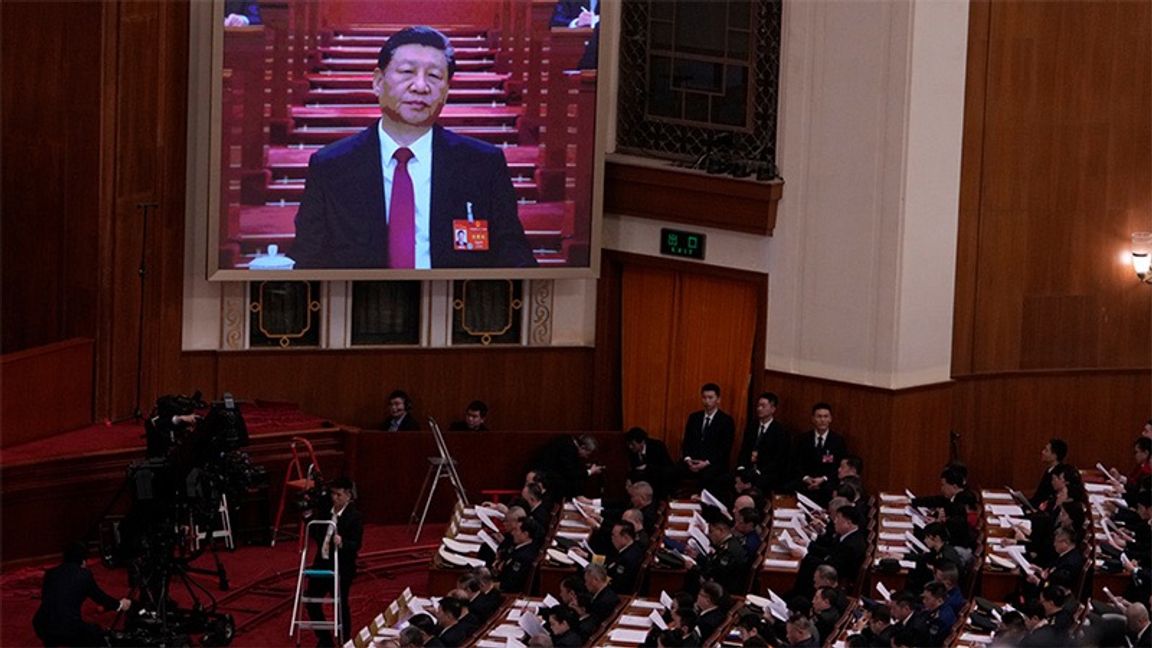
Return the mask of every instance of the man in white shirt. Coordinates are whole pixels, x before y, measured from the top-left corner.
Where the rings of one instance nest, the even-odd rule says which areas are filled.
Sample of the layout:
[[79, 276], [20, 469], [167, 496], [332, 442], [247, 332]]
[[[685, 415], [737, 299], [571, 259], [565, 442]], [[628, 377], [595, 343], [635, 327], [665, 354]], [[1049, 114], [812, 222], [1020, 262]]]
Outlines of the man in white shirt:
[[[331, 509], [317, 512], [317, 520], [334, 520], [336, 525], [310, 525], [311, 536], [317, 547], [311, 569], [321, 571], [335, 571], [339, 576], [339, 588], [341, 607], [341, 626], [338, 640], [343, 641], [353, 632], [349, 602], [351, 584], [356, 574], [356, 561], [363, 537], [363, 523], [361, 515], [353, 504], [354, 495], [352, 481], [346, 478], [337, 478], [330, 483]], [[335, 582], [332, 574], [310, 576], [305, 596], [311, 598], [329, 597], [335, 590]], [[324, 606], [316, 601], [305, 605], [311, 621], [326, 621]], [[315, 631], [320, 646], [334, 646], [333, 632], [317, 627]]]

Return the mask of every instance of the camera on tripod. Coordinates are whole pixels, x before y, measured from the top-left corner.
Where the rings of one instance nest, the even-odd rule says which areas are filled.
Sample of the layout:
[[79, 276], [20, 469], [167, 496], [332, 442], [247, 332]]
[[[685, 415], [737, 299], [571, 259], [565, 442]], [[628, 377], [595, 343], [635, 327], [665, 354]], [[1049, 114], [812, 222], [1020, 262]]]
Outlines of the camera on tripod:
[[[266, 475], [263, 467], [253, 464], [249, 455], [239, 450], [249, 444], [248, 429], [232, 395], [210, 405], [203, 402], [198, 391], [193, 396], [167, 395], [159, 398], [146, 424], [147, 460], [130, 464], [124, 490], [130, 492], [131, 502], [127, 516], [102, 534], [102, 549], [107, 565], [128, 565], [131, 583], [138, 594], [138, 609], [129, 617], [121, 637], [127, 644], [168, 645], [192, 634], [204, 632], [203, 645], [225, 645], [230, 641], [233, 627], [231, 617], [216, 612], [216, 600], [208, 590], [188, 577], [189, 571], [218, 575], [221, 589], [228, 590], [227, 575], [212, 543], [226, 495], [235, 499]], [[185, 587], [193, 602], [190, 609], [179, 609], [170, 596], [170, 586], [174, 579]], [[201, 569], [189, 564], [208, 549], [215, 559], [215, 569]], [[200, 593], [209, 600], [202, 603]]]

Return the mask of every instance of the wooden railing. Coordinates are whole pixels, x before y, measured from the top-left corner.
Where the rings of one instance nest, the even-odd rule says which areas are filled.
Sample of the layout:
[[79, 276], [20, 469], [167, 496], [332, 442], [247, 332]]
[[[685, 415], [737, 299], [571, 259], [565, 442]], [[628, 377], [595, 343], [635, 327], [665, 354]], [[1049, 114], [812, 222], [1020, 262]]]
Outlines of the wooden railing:
[[92, 421], [93, 400], [94, 340], [87, 338], [76, 338], [0, 356], [0, 365], [3, 411], [0, 415], [0, 447], [8, 447], [48, 437], [60, 432], [84, 426]]

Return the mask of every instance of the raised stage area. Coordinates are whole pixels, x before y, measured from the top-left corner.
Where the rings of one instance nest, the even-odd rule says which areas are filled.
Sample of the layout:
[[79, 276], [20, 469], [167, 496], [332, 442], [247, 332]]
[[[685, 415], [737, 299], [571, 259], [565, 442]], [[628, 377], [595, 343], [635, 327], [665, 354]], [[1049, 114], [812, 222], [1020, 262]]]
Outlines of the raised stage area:
[[[0, 509], [2, 513], [2, 560], [4, 564], [32, 560], [56, 553], [65, 542], [82, 538], [95, 539], [94, 531], [104, 514], [123, 514], [129, 505], [129, 494], [120, 492], [127, 481], [129, 466], [145, 459], [144, 427], [142, 420], [110, 424], [92, 424], [0, 450]], [[305, 413], [293, 404], [258, 401], [239, 404], [252, 442], [243, 450], [268, 471], [268, 484], [255, 488], [242, 502], [233, 502], [234, 514], [233, 525], [241, 542], [261, 542], [271, 531], [270, 492], [277, 494], [290, 455], [289, 440], [298, 435], [310, 439], [319, 456], [335, 471], [343, 471], [343, 449], [346, 430], [317, 415]]]

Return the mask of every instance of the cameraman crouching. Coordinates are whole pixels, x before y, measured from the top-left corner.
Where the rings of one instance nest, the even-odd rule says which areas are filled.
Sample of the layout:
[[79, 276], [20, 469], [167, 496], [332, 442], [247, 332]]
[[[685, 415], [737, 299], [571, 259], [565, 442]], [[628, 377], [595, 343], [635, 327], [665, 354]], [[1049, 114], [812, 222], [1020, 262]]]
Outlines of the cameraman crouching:
[[33, 625], [37, 635], [46, 646], [70, 646], [81, 647], [106, 645], [105, 632], [101, 627], [83, 620], [81, 609], [84, 600], [90, 598], [108, 610], [126, 611], [132, 602], [126, 598], [117, 600], [103, 591], [85, 565], [87, 554], [85, 546], [80, 543], [73, 543], [64, 548], [62, 564], [46, 571], [43, 584], [41, 603], [33, 619]]
[[[311, 528], [312, 538], [318, 543], [311, 569], [332, 570], [334, 549], [338, 548], [338, 563], [335, 567], [339, 574], [340, 586], [341, 622], [344, 638], [352, 632], [350, 606], [350, 588], [356, 573], [356, 563], [363, 536], [363, 522], [360, 514], [352, 503], [354, 498], [352, 481], [346, 478], [332, 480], [329, 486], [332, 506], [330, 510], [318, 509], [315, 520], [336, 520], [336, 527], [317, 525]], [[312, 576], [304, 596], [314, 598], [330, 596], [335, 588], [332, 577]], [[323, 604], [311, 602], [307, 604], [308, 617], [313, 621], [325, 621]], [[331, 632], [318, 628], [314, 630], [318, 640], [318, 646], [336, 646]]]

